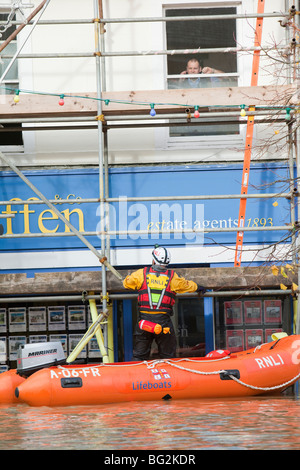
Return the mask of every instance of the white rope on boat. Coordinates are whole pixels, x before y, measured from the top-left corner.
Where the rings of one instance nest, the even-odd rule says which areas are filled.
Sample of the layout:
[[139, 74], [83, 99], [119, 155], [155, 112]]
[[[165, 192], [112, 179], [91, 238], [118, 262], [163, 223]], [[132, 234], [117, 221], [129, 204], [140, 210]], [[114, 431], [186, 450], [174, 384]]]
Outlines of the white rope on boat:
[[[148, 368], [152, 368], [156, 366], [157, 364], [162, 363], [166, 363], [166, 362], [170, 365], [174, 365], [170, 362], [173, 361], [174, 363], [183, 362], [191, 362], [199, 364], [199, 359], [183, 358], [179, 359], [156, 359], [150, 362], [150, 363], [146, 361], [144, 362], [147, 366]], [[223, 358], [209, 359], [205, 360], [201, 359], [201, 363], [206, 363], [219, 362], [223, 360], [226, 360], [230, 358], [229, 354], [228, 356], [222, 357]], [[189, 369], [184, 369], [187, 370]]]
[[234, 375], [230, 374], [225, 370], [206, 372], [186, 368], [173, 363], [169, 360], [158, 360], [160, 361], [156, 361], [156, 363], [161, 363], [163, 362], [168, 364], [173, 367], [190, 372], [197, 374], [204, 375], [216, 375], [222, 373], [227, 373], [230, 378], [235, 381], [241, 385], [249, 388], [254, 390], [265, 391], [270, 391], [278, 389], [287, 387], [289, 385], [300, 378], [300, 373], [295, 376], [295, 377], [284, 383], [271, 387], [260, 387], [247, 384], [236, 377]]
[[300, 372], [298, 375], [286, 382], [272, 387], [259, 387], [244, 383], [239, 379], [229, 374], [227, 375], [237, 382], [242, 385], [246, 387], [250, 388], [254, 390], [266, 391], [270, 391], [282, 388], [284, 388], [291, 384], [300, 378]]
[[169, 360], [156, 360], [158, 361], [154, 361], [154, 363], [150, 365], [148, 365], [148, 368], [152, 368], [156, 366], [157, 364], [161, 363], [165, 363], [171, 366], [179, 369], [182, 370], [194, 373], [201, 375], [215, 375], [226, 372], [224, 371], [226, 370], [221, 370], [208, 372], [200, 371], [192, 369], [189, 369], [185, 367], [177, 365], [178, 364], [173, 363]]

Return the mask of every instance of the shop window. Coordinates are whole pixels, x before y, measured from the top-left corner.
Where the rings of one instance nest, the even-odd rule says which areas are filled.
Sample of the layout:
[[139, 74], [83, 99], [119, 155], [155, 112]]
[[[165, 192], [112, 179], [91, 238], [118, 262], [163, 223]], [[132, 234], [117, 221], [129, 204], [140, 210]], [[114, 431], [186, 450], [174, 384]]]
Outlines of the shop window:
[[[22, 128], [21, 124], [4, 124], [0, 124], [0, 146], [2, 150], [16, 150], [18, 147], [23, 145], [23, 141], [21, 129]], [[18, 68], [18, 62], [16, 60], [0, 85], [0, 94], [13, 95], [19, 87]], [[16, 27], [14, 24], [6, 28], [6, 25], [8, 17], [8, 13], [0, 13], [1, 31], [0, 44], [1, 44], [12, 34]], [[17, 42], [16, 39], [10, 42], [5, 48], [2, 54], [13, 56], [17, 49]], [[0, 65], [0, 77], [4, 73], [11, 61], [11, 58], [1, 58]], [[11, 19], [15, 21], [15, 17]]]
[[179, 299], [177, 306], [176, 326], [177, 338], [177, 357], [201, 357], [205, 356], [205, 337], [204, 314], [204, 305], [203, 300], [199, 302], [199, 298], [193, 298], [189, 299]]
[[[50, 301], [45, 305], [41, 305], [36, 303], [16, 304], [0, 304], [0, 373], [17, 366], [17, 356], [18, 350], [21, 345], [40, 342], [52, 342], [61, 341], [66, 358], [71, 353], [92, 323], [92, 319], [89, 306], [90, 305], [76, 302]], [[86, 363], [97, 363], [102, 361], [101, 353], [95, 336], [91, 341], [87, 344], [79, 354], [75, 362]], [[97, 308], [99, 314], [103, 311], [100, 303]]]
[[259, 298], [236, 299], [224, 298], [215, 300], [215, 327], [216, 347], [222, 349], [229, 349], [232, 353], [257, 347], [262, 344], [272, 341], [271, 334], [283, 331], [290, 335], [291, 331], [291, 309], [289, 296], [283, 299], [282, 296], [268, 296]]
[[[201, 54], [196, 52], [201, 49], [236, 47], [236, 19], [229, 19], [216, 20], [212, 19], [201, 21], [166, 21], [166, 45], [168, 50], [194, 51], [190, 54], [187, 52], [181, 55], [167, 55], [167, 88], [173, 89], [192, 88], [209, 88], [238, 86], [237, 62], [236, 55], [222, 52]], [[220, 135], [232, 135], [240, 133], [238, 124], [231, 124], [221, 119], [209, 118], [212, 124], [197, 125], [193, 124], [186, 126], [187, 118], [176, 121], [182, 125], [170, 126], [169, 136], [173, 138], [213, 136]], [[213, 7], [209, 8], [176, 8], [166, 9], [165, 13], [167, 17], [183, 16], [223, 15], [236, 14], [238, 10], [234, 7]], [[216, 111], [212, 107], [204, 111]]]

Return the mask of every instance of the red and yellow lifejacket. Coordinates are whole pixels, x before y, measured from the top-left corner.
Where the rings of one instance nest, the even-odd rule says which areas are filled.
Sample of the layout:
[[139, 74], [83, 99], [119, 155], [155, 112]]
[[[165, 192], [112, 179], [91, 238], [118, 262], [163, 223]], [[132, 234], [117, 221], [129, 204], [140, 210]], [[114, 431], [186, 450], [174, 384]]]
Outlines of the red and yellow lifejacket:
[[144, 267], [144, 279], [138, 297], [138, 303], [140, 311], [151, 313], [167, 313], [172, 314], [172, 308], [175, 302], [176, 293], [170, 289], [170, 283], [174, 274], [174, 270], [169, 270], [158, 272], [149, 267]]

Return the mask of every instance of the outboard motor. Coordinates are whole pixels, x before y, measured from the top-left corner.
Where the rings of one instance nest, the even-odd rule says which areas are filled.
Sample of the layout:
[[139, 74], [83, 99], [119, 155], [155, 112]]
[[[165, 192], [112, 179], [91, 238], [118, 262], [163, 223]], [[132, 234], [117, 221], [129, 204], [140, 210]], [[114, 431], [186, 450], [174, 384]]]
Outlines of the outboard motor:
[[20, 376], [27, 377], [40, 369], [67, 363], [66, 362], [65, 355], [61, 342], [45, 342], [41, 343], [36, 343], [21, 345], [17, 354], [17, 372]]

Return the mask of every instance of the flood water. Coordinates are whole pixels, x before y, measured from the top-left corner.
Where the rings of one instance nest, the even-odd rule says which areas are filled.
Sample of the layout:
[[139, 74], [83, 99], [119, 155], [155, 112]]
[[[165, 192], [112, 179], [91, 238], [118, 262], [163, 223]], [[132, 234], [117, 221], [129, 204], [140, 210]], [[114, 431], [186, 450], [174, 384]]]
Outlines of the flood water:
[[[121, 455], [123, 451], [159, 451], [163, 454], [173, 450], [296, 450], [300, 449], [300, 397], [295, 395], [289, 396], [278, 395], [273, 397], [254, 397], [238, 399], [206, 399], [189, 401], [135, 402], [108, 405], [53, 408], [44, 407], [34, 408], [24, 404], [14, 405], [0, 405], [0, 450], [97, 450], [108, 451], [103, 455]], [[146, 456], [147, 452], [141, 454]]]

